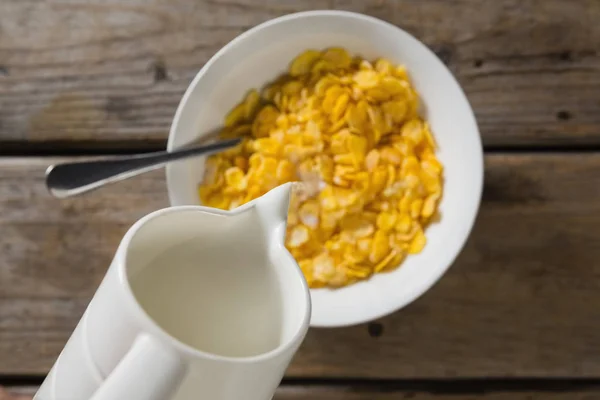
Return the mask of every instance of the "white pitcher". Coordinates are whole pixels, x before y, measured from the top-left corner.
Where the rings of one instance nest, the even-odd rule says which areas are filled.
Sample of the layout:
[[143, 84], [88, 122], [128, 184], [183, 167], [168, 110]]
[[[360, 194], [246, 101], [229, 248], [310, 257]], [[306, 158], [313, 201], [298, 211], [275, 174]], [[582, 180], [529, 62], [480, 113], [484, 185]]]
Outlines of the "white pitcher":
[[292, 357], [306, 334], [310, 318], [310, 299], [307, 285], [294, 259], [284, 247], [285, 227], [291, 183], [274, 189], [262, 197], [231, 212], [196, 206], [183, 206], [164, 209], [145, 216], [127, 232], [104, 279], [64, 349], [34, 399], [41, 400], [265, 400], [271, 399]]

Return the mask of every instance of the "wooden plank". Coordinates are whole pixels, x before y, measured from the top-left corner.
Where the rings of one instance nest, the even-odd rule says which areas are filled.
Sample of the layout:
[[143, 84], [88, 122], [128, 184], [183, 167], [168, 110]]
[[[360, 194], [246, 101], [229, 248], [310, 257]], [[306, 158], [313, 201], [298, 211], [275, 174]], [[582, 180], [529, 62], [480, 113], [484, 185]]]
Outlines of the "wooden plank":
[[0, 386], [0, 400], [31, 400], [33, 395], [35, 394], [36, 388], [28, 386], [24, 387], [20, 387], [9, 387], [4, 389]]
[[[312, 329], [288, 372], [289, 377], [379, 378], [500, 377], [600, 377], [600, 329], [596, 304], [600, 303], [600, 239], [597, 234], [600, 218], [600, 153], [542, 155], [487, 155], [486, 180], [482, 209], [470, 241], [454, 266], [432, 290], [402, 311], [374, 323], [341, 329]], [[61, 201], [50, 198], [43, 185], [43, 172], [50, 159], [5, 159], [0, 160], [0, 340], [0, 374], [45, 374], [54, 361], [102, 276], [122, 235], [132, 222], [143, 214], [166, 205], [163, 174], [159, 171], [108, 187], [87, 196]]]
[[599, 398], [600, 391], [573, 391], [556, 393], [545, 391], [524, 391], [468, 393], [458, 393], [450, 394], [400, 390], [381, 388], [377, 389], [372, 386], [364, 387], [349, 386], [345, 387], [289, 387], [283, 386], [278, 391], [273, 400], [310, 400], [314, 399], [333, 400], [404, 400], [408, 399], [415, 400], [543, 400], [590, 400]]
[[600, 32], [600, 2], [584, 0], [460, 0], [449, 2], [445, 0], [294, 0], [282, 2], [277, 0], [222, 0], [206, 1], [184, 0], [139, 0], [72, 2], [7, 0], [0, 4], [0, 144], [7, 148], [23, 142], [56, 142], [77, 141], [82, 146], [113, 147], [120, 143], [134, 148], [147, 146], [149, 139], [155, 146], [164, 143], [173, 114], [183, 91], [200, 67], [222, 46], [241, 32], [268, 19], [296, 11], [331, 8], [361, 12], [379, 17], [412, 32], [438, 53], [458, 77], [473, 105], [487, 146], [534, 145], [579, 145], [600, 143]]
[[[375, 388], [371, 385], [367, 387], [353, 386], [334, 386], [330, 387], [318, 385], [306, 386], [292, 386], [282, 385], [277, 391], [274, 400], [389, 400], [404, 400], [408, 399], [417, 400], [591, 400], [600, 398], [600, 390], [580, 390], [553, 392], [549, 391], [522, 390], [514, 391], [498, 391], [482, 393], [459, 393], [451, 394], [431, 393], [419, 391], [411, 391], [381, 388]], [[8, 387], [4, 392], [0, 387], [0, 400], [30, 400], [36, 391], [35, 387], [14, 387]]]

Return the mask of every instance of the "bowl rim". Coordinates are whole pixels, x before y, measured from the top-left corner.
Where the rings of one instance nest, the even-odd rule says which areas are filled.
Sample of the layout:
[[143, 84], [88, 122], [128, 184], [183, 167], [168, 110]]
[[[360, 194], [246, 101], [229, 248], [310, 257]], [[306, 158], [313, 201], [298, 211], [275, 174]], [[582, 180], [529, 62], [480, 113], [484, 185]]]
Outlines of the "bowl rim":
[[[435, 285], [454, 263], [464, 247], [473, 229], [481, 204], [484, 180], [484, 152], [479, 127], [472, 107], [464, 91], [454, 75], [445, 64], [428, 46], [411, 34], [399, 27], [381, 19], [360, 13], [340, 10], [314, 10], [293, 13], [270, 19], [259, 24], [245, 31], [227, 43], [209, 59], [197, 73], [187, 88], [179, 103], [172, 121], [167, 142], [167, 152], [175, 148], [174, 138], [181, 115], [198, 83], [215, 62], [232, 48], [257, 32], [273, 25], [280, 24], [299, 19], [315, 17], [338, 17], [351, 18], [390, 28], [416, 42], [427, 52], [438, 61], [460, 96], [460, 100], [466, 104], [465, 117], [473, 121], [475, 137], [477, 151], [474, 168], [475, 174], [472, 180], [474, 200], [470, 211], [465, 213], [462, 237], [448, 254], [445, 261], [440, 263], [445, 265], [424, 279], [420, 285], [414, 285], [400, 301], [388, 303], [367, 316], [361, 314], [356, 318], [348, 318], [344, 320], [320, 321], [315, 324], [311, 318], [310, 326], [318, 328], [348, 327], [364, 323], [385, 317], [405, 307], [420, 297]], [[174, 205], [176, 196], [173, 187], [170, 183], [170, 166], [166, 165], [166, 181], [169, 203]], [[335, 290], [337, 289], [309, 289], [312, 290]]]

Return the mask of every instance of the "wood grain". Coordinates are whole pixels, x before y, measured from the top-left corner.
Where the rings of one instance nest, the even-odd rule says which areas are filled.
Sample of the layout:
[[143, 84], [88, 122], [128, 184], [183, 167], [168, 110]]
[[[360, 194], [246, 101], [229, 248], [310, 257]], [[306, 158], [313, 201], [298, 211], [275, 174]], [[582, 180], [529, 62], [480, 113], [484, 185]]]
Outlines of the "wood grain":
[[[600, 377], [600, 328], [596, 304], [600, 304], [600, 237], [596, 234], [600, 221], [600, 153], [540, 155], [491, 155], [486, 158], [486, 181], [481, 212], [467, 247], [444, 278], [422, 298], [394, 315], [370, 324], [335, 330], [312, 329], [288, 372], [288, 377], [355, 378], [550, 377]], [[54, 361], [99, 282], [123, 233], [137, 217], [167, 204], [162, 172], [150, 173], [79, 198], [62, 201], [52, 199], [45, 191], [42, 176], [51, 159], [0, 158], [0, 365], [0, 374], [45, 374]]]
[[184, 0], [38, 1], [4, 0], [0, 5], [0, 151], [12, 148], [26, 141], [73, 147], [110, 147], [127, 146], [132, 148], [164, 145], [170, 122], [182, 93], [199, 68], [222, 46], [243, 31], [270, 18], [297, 11], [330, 8], [362, 12], [376, 16], [408, 30], [429, 45], [448, 65], [463, 86], [476, 112], [485, 144], [492, 146], [546, 145], [550, 146], [600, 144], [600, 23], [600, 2], [587, 0], [421, 0], [264, 0]]
[[[290, 386], [284, 384], [276, 392], [274, 400], [402, 400], [529, 400], [594, 400], [600, 398], [600, 391], [596, 389], [561, 391], [557, 392], [533, 390], [517, 390], [507, 391], [497, 390], [478, 393], [465, 393], [461, 392], [452, 394], [430, 392], [400, 390], [394, 389], [393, 384], [386, 387], [362, 386], [326, 386], [320, 385], [300, 386], [294, 385]], [[8, 387], [4, 393], [0, 387], [0, 400], [30, 400], [37, 390], [34, 386], [20, 387]]]

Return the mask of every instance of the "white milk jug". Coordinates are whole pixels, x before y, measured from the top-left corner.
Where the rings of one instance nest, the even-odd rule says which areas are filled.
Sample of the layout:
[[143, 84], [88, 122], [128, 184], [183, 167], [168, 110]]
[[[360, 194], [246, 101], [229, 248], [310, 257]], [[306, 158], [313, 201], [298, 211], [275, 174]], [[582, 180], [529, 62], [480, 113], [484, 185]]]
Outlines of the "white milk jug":
[[291, 183], [277, 187], [257, 200], [228, 212], [197, 206], [172, 207], [149, 214], [133, 225], [124, 237], [105, 277], [72, 335], [34, 399], [39, 400], [264, 400], [271, 399], [292, 357], [306, 334], [310, 318], [310, 299], [307, 285], [297, 264], [284, 246], [285, 228]]

